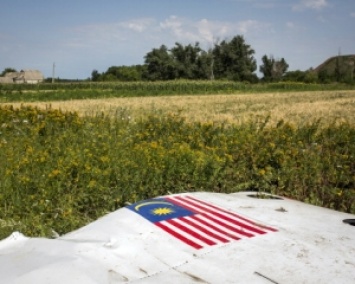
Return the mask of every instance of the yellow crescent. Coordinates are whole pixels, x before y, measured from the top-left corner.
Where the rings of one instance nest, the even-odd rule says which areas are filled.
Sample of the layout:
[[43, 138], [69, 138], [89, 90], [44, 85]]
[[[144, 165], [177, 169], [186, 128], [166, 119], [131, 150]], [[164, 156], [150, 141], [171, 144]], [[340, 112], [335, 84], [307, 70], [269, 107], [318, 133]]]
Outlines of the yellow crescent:
[[137, 211], [139, 211], [139, 207], [140, 209], [141, 207], [150, 205], [155, 204], [162, 204], [172, 206], [174, 205], [168, 202], [160, 201], [148, 201], [150, 202], [145, 202], [138, 205], [133, 208]]

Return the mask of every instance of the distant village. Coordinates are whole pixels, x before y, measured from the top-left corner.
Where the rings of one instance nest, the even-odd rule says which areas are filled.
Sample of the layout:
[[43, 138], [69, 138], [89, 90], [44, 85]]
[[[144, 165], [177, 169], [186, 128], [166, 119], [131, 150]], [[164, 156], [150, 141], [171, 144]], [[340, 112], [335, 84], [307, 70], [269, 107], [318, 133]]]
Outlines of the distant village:
[[44, 81], [44, 77], [42, 73], [40, 71], [36, 70], [22, 70], [18, 72], [6, 72], [4, 76], [0, 77], [0, 83], [19, 84], [27, 83], [28, 84], [35, 84], [40, 83]]

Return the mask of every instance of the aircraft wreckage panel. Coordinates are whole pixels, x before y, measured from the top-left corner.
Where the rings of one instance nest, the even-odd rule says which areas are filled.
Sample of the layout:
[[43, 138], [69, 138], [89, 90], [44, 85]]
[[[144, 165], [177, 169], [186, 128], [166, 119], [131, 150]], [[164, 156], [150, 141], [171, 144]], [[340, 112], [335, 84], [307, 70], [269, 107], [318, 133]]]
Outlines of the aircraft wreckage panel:
[[16, 232], [0, 243], [0, 274], [2, 283], [118, 283], [123, 282], [154, 283], [264, 283], [355, 283], [355, 227], [343, 222], [344, 219], [355, 219], [354, 215], [334, 211], [283, 198], [255, 198], [255, 193], [220, 194], [200, 192], [165, 196], [139, 202], [118, 210], [84, 227], [56, 239], [28, 238]]

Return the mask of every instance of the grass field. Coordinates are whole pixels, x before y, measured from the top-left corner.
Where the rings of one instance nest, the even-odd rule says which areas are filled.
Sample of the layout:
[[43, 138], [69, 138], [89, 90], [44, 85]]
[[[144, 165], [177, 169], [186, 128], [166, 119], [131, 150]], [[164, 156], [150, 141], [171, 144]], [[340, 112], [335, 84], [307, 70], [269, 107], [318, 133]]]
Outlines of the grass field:
[[52, 236], [54, 232], [63, 234], [84, 225], [113, 210], [132, 202], [165, 194], [192, 191], [234, 192], [242, 190], [264, 191], [289, 197], [313, 204], [355, 214], [355, 91], [315, 91], [311, 92], [213, 95], [94, 99], [0, 104], [0, 240], [16, 230], [30, 236]]

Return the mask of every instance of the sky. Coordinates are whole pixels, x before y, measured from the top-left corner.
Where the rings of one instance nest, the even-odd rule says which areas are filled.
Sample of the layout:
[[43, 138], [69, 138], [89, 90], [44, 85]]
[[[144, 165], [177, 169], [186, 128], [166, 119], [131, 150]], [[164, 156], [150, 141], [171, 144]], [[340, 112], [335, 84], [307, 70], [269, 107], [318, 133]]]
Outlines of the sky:
[[272, 56], [276, 59], [284, 58], [289, 65], [289, 71], [300, 70], [304, 71], [318, 66], [328, 58], [340, 54], [355, 54], [355, 0], [184, 0], [177, 1], [167, 0], [63, 0], [58, 1], [48, 0], [8, 0], [1, 3], [0, 16], [0, 72], [9, 67], [17, 70], [28, 69], [36, 69], [41, 71], [45, 77], [52, 77], [53, 65], [55, 63], [55, 76], [64, 79], [85, 79], [90, 77], [93, 70], [104, 72], [111, 66], [144, 64], [144, 56], [154, 48], [158, 48], [163, 44], [171, 48], [178, 42], [184, 45], [199, 43], [205, 51], [224, 40], [229, 40], [238, 35], [242, 35], [249, 46], [256, 51], [254, 55], [259, 67], [263, 55]]

